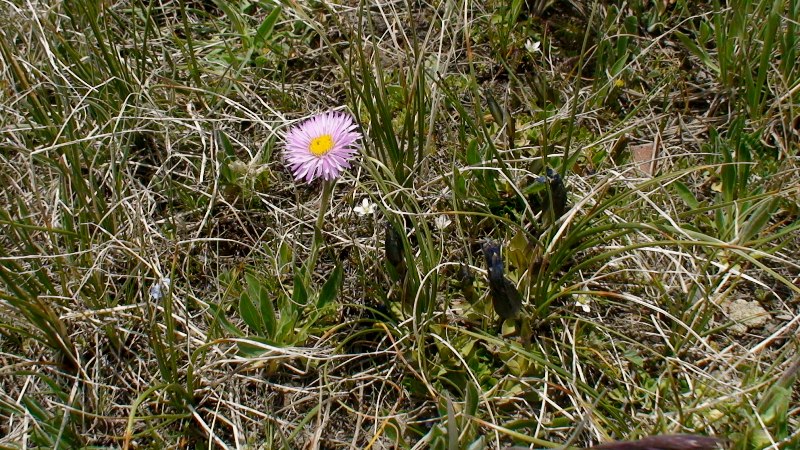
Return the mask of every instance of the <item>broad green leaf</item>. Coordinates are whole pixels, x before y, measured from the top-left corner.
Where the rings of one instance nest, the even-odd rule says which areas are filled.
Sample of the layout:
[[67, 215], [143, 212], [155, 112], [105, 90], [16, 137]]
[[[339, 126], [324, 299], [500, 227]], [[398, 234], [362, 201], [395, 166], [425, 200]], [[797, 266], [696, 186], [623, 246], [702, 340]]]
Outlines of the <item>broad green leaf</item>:
[[286, 241], [282, 241], [279, 247], [278, 256], [277, 254], [278, 262], [278, 268], [282, 273], [284, 267], [291, 263], [293, 253], [291, 246], [288, 245]]
[[322, 308], [334, 300], [338, 294], [342, 282], [343, 272], [342, 265], [337, 264], [333, 272], [323, 286], [320, 292], [316, 305], [317, 308]]
[[507, 255], [508, 262], [514, 265], [520, 273], [527, 269], [531, 264], [531, 259], [533, 256], [533, 248], [528, 241], [524, 232], [522, 231], [518, 231], [511, 240], [507, 248]]
[[217, 144], [223, 151], [222, 155], [226, 158], [231, 159], [236, 158], [236, 153], [234, 149], [230, 140], [225, 132], [221, 130], [214, 130], [213, 137]]
[[466, 416], [476, 416], [478, 409], [479, 395], [477, 387], [471, 382], [468, 382], [466, 386], [465, 401], [465, 408], [464, 412]]
[[273, 294], [266, 289], [262, 288], [259, 291], [259, 296], [258, 298], [262, 321], [264, 326], [264, 331], [269, 338], [274, 338], [277, 326], [277, 322], [273, 302]]
[[503, 111], [499, 105], [494, 98], [490, 91], [488, 89], [484, 91], [488, 107], [491, 114], [496, 124], [502, 125], [504, 121], [504, 116]]
[[699, 208], [699, 203], [694, 195], [688, 187], [683, 183], [679, 181], [675, 181], [673, 184], [676, 190], [678, 195], [691, 209], [695, 209]]
[[466, 161], [468, 165], [479, 165], [483, 162], [482, 157], [479, 151], [478, 142], [475, 138], [468, 143], [466, 150]]
[[639, 21], [637, 16], [632, 15], [625, 18], [624, 23], [625, 29], [630, 36], [634, 36], [637, 35], [639, 27]]
[[302, 305], [306, 305], [308, 298], [306, 287], [304, 283], [303, 277], [300, 272], [296, 272], [294, 278], [294, 283], [292, 296], [292, 300], [297, 304]]
[[456, 415], [454, 406], [452, 400], [449, 395], [446, 395], [447, 420], [448, 442], [448, 450], [459, 450], [459, 434], [456, 422]]
[[467, 194], [467, 188], [466, 179], [461, 173], [458, 168], [454, 166], [453, 169], [453, 190], [456, 198], [465, 198]]
[[242, 292], [239, 303], [239, 312], [245, 322], [252, 331], [262, 334], [264, 330], [262, 321], [256, 308], [247, 292]]
[[629, 55], [626, 51], [614, 64], [611, 70], [611, 75], [616, 77], [620, 74], [627, 64]]

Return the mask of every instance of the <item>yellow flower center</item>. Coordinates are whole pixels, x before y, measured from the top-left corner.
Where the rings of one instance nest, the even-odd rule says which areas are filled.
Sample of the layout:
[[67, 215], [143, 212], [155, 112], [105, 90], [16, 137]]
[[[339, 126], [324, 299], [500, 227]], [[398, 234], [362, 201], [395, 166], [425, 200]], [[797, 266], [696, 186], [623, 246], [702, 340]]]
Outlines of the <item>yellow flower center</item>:
[[309, 151], [315, 156], [320, 157], [324, 155], [330, 151], [333, 147], [334, 143], [331, 135], [327, 134], [313, 138], [309, 145]]

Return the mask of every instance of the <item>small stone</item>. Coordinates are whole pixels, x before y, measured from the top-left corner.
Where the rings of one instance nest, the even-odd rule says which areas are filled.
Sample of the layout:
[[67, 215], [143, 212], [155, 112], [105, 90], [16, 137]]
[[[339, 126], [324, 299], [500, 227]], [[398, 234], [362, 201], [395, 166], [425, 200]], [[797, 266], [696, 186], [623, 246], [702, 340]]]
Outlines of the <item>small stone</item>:
[[742, 334], [753, 328], [763, 327], [772, 317], [757, 301], [749, 301], [742, 299], [738, 299], [726, 305], [726, 312], [731, 321], [736, 322], [729, 330], [737, 334]]

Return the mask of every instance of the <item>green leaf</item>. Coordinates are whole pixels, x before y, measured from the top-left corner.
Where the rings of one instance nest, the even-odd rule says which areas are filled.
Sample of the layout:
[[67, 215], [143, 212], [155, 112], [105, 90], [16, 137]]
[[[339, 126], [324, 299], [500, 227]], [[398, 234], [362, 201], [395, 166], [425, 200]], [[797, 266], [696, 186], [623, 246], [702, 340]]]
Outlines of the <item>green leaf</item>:
[[304, 283], [303, 277], [300, 272], [296, 272], [294, 278], [294, 283], [293, 287], [292, 300], [297, 304], [301, 305], [305, 305], [308, 300], [308, 296], [305, 284]]
[[725, 141], [714, 131], [711, 135], [714, 141], [714, 147], [721, 157], [723, 163], [720, 168], [720, 177], [722, 188], [722, 194], [724, 202], [731, 202], [737, 199], [737, 166], [734, 162], [734, 156], [730, 147], [730, 141]]
[[530, 266], [532, 262], [531, 260], [534, 256], [533, 248], [528, 241], [524, 231], [518, 231], [511, 240], [507, 248], [507, 258], [508, 262], [514, 265], [517, 269], [521, 271]]
[[231, 25], [235, 30], [242, 38], [246, 38], [246, 27], [243, 21], [241, 14], [233, 8], [229, 2], [224, 0], [214, 0], [214, 2], [219, 9], [222, 10], [230, 21]]
[[766, 22], [766, 26], [762, 25], [763, 35], [762, 40], [763, 46], [759, 60], [757, 79], [752, 89], [748, 89], [747, 93], [750, 99], [751, 112], [760, 112], [762, 100], [763, 91], [767, 90], [765, 86], [769, 69], [774, 61], [773, 56], [773, 48], [777, 30], [780, 24], [780, 15], [784, 8], [783, 0], [773, 0], [773, 4]]
[[688, 50], [697, 57], [709, 68], [717, 74], [720, 74], [720, 69], [711, 59], [708, 53], [702, 49], [690, 38], [686, 35], [678, 31], [675, 31], [675, 35]]
[[235, 152], [229, 139], [223, 131], [219, 130], [215, 130], [213, 134], [214, 139], [217, 144], [223, 151], [218, 153], [218, 157], [220, 165], [220, 173], [221, 177], [225, 182], [232, 183], [236, 178], [236, 176], [230, 168], [230, 163], [236, 160]]
[[403, 433], [400, 432], [400, 428], [395, 418], [391, 418], [386, 421], [386, 426], [384, 430], [386, 436], [390, 441], [399, 445], [399, 448], [407, 448]]
[[291, 263], [293, 254], [292, 249], [287, 243], [286, 241], [281, 241], [277, 257], [278, 259], [278, 270], [283, 273], [284, 268]]
[[264, 326], [264, 331], [267, 337], [274, 338], [277, 326], [277, 322], [271, 294], [267, 289], [261, 288], [259, 291], [259, 303], [262, 321]]
[[478, 142], [475, 138], [468, 143], [466, 150], [466, 161], [469, 166], [482, 164], [482, 157], [479, 151]]
[[281, 13], [281, 7], [278, 6], [269, 14], [258, 28], [253, 42], [254, 48], [259, 48], [263, 47], [264, 43], [272, 34], [275, 25]]
[[448, 442], [448, 450], [459, 450], [459, 438], [458, 428], [456, 424], [456, 415], [454, 406], [452, 400], [449, 395], [446, 395], [447, 420]]
[[620, 56], [614, 64], [611, 70], [611, 74], [614, 78], [619, 75], [625, 67], [628, 61], [629, 53], [625, 52], [622, 56]]
[[467, 383], [466, 388], [465, 399], [464, 401], [465, 405], [464, 414], [467, 416], [476, 416], [478, 409], [479, 395], [477, 387], [471, 381]]
[[242, 292], [239, 303], [239, 312], [243, 319], [250, 329], [262, 335], [264, 330], [262, 321], [256, 308], [247, 292]]
[[291, 311], [283, 311], [280, 325], [275, 334], [275, 341], [278, 343], [291, 343], [295, 342], [295, 326], [299, 314], [295, 309]]
[[789, 368], [785, 370], [781, 377], [772, 385], [759, 402], [758, 407], [758, 413], [763, 424], [772, 428], [775, 437], [781, 439], [785, 438], [787, 433], [787, 423], [788, 411], [793, 393], [792, 387], [796, 383], [800, 369], [800, 356], [795, 356], [792, 363]]
[[676, 180], [673, 184], [676, 190], [678, 195], [691, 209], [695, 209], [699, 208], [699, 203], [694, 195], [685, 183]]
[[773, 214], [777, 209], [779, 205], [779, 198], [770, 198], [761, 201], [759, 205], [752, 209], [755, 210], [747, 217], [738, 237], [738, 242], [742, 244], [746, 243], [760, 233], [770, 220]]
[[489, 90], [488, 89], [484, 91], [488, 107], [491, 114], [494, 120], [498, 125], [502, 125], [504, 122], [504, 116], [502, 108], [498, 104]]
[[316, 305], [317, 308], [322, 308], [334, 300], [338, 294], [342, 282], [343, 274], [343, 270], [341, 265], [337, 264], [333, 272], [323, 286], [320, 292]]
[[455, 194], [456, 198], [465, 198], [467, 194], [467, 186], [466, 179], [461, 173], [455, 165], [453, 168], [453, 190]]
[[212, 313], [214, 323], [217, 323], [222, 329], [226, 331], [230, 334], [234, 336], [241, 336], [244, 334], [225, 317], [225, 313], [223, 309], [218, 305], [213, 303], [209, 303], [209, 309]]
[[792, 389], [779, 386], [773, 386], [767, 393], [759, 404], [759, 415], [762, 421], [765, 425], [770, 426], [778, 422], [786, 420], [789, 404], [792, 394]]
[[[257, 357], [262, 355], [268, 350], [256, 344], [251, 344], [245, 341], [237, 341], [237, 345], [239, 352], [242, 356], [249, 357]], [[247, 340], [268, 345], [275, 345], [275, 343], [261, 337], [248, 337]]]

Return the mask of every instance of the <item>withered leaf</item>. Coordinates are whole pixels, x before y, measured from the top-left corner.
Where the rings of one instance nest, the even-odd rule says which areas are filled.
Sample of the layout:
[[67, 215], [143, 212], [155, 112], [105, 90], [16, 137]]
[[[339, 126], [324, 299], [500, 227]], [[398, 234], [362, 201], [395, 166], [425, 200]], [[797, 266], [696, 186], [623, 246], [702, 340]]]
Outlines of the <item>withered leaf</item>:
[[635, 145], [630, 145], [629, 147], [633, 160], [637, 165], [638, 169], [645, 174], [652, 177], [657, 170], [657, 159], [658, 141], [641, 144]]

